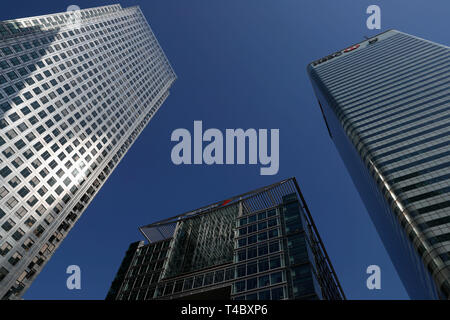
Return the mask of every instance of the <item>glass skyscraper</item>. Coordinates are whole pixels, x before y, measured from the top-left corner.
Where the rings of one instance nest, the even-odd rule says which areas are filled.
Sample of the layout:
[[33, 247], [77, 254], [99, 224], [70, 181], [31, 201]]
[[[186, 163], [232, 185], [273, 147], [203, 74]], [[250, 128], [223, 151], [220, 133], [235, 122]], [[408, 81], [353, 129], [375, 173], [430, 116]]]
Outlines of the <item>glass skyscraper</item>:
[[311, 63], [307, 68], [329, 132], [364, 202], [382, 240], [410, 297], [414, 299], [449, 298], [450, 292], [450, 52], [449, 47], [418, 38], [395, 30], [391, 30]]
[[18, 299], [43, 267], [130, 147], [165, 100], [176, 77], [139, 7], [122, 8], [119, 4], [89, 9], [0, 22], [0, 241], [0, 299]]
[[158, 222], [139, 228], [149, 243], [142, 241], [131, 244], [107, 295], [106, 300], [196, 299], [272, 300], [291, 299], [320, 299], [335, 300], [346, 299], [295, 178], [292, 178]]

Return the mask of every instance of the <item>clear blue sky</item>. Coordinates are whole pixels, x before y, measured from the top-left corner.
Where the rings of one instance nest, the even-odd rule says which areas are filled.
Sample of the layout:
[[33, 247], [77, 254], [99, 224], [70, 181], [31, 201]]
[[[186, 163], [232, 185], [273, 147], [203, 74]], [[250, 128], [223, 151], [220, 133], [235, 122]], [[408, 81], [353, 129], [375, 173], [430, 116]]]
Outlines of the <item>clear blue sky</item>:
[[[25, 299], [104, 299], [129, 243], [143, 239], [136, 227], [171, 216], [292, 176], [297, 178], [348, 298], [359, 299], [403, 299], [407, 296], [336, 150], [328, 135], [305, 71], [307, 63], [379, 32], [392, 28], [449, 45], [450, 1], [411, 1], [257, 0], [147, 0], [143, 1], [121, 1], [122, 7], [139, 4], [178, 75], [169, 98], [142, 134], [25, 295]], [[170, 159], [170, 133], [177, 128], [192, 129], [194, 120], [202, 120], [205, 128], [280, 128], [280, 170], [277, 176], [259, 176], [259, 166], [174, 166]], [[2, 4], [1, 20], [65, 11], [68, 5], [75, 4], [83, 8], [109, 4], [109, 1], [42, 1], [8, 1]], [[367, 31], [365, 10], [369, 4], [379, 4], [382, 10], [382, 30]], [[382, 272], [382, 291], [369, 291], [366, 287], [366, 267], [371, 264], [380, 265]], [[66, 267], [72, 264], [80, 265], [82, 272], [82, 289], [71, 291], [66, 288]]]

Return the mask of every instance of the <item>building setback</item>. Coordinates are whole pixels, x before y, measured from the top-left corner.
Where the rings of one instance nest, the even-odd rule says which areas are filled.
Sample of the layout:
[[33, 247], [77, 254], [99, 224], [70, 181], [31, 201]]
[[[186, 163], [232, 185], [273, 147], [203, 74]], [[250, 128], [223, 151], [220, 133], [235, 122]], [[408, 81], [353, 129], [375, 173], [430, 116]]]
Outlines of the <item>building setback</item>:
[[75, 14], [67, 12], [0, 22], [0, 254], [0, 299], [19, 299], [51, 256], [111, 173], [167, 97], [171, 86], [176, 77], [139, 7], [122, 8], [120, 4], [83, 10]]
[[449, 47], [418, 38], [395, 30], [391, 30], [309, 64], [307, 69], [330, 135], [338, 150], [351, 176], [408, 293], [412, 299], [426, 299], [449, 298], [450, 294], [450, 54]]
[[148, 245], [141, 241], [131, 244], [107, 295], [106, 300], [196, 299], [231, 299], [235, 300], [300, 299], [346, 299], [299, 188], [294, 177], [187, 213], [139, 228], [147, 239]]

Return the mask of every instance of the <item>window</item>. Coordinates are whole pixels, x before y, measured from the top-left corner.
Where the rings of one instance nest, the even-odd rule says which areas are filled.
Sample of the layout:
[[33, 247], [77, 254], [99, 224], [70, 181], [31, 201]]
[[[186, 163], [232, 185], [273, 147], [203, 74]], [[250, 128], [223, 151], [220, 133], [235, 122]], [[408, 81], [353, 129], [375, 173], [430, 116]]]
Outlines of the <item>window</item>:
[[27, 241], [26, 239], [22, 245], [22, 248], [27, 251], [28, 250], [33, 246], [34, 242], [32, 239], [28, 238]]
[[230, 268], [226, 269], [225, 275], [225, 279], [226, 281], [234, 279], [235, 272], [234, 268]]
[[193, 282], [193, 278], [187, 278], [189, 279], [185, 279], [183, 287], [183, 291], [188, 290], [190, 290], [192, 288]]
[[274, 241], [269, 244], [269, 249], [270, 253], [277, 252], [280, 250], [280, 246], [278, 241]]
[[203, 284], [203, 278], [204, 276], [203, 275], [199, 275], [195, 277], [194, 284], [194, 288], [197, 288], [202, 286]]
[[259, 272], [263, 272], [268, 270], [269, 268], [269, 263], [268, 259], [263, 259], [258, 261], [258, 266]]
[[41, 216], [45, 214], [46, 210], [45, 206], [43, 206], [42, 204], [36, 209], [36, 213], [40, 216]]
[[247, 257], [247, 259], [251, 259], [256, 257], [257, 255], [257, 248], [255, 245], [254, 247], [248, 248]]
[[239, 236], [241, 236], [247, 234], [247, 228], [245, 227], [240, 229], [239, 230]]
[[243, 265], [239, 265], [237, 268], [237, 277], [244, 277], [246, 274], [246, 266], [245, 264]]
[[235, 283], [235, 293], [239, 293], [240, 292], [245, 291], [246, 285], [246, 281], [244, 280], [240, 281], [239, 281]]
[[267, 221], [262, 222], [258, 223], [258, 231], [259, 231], [263, 230], [267, 228]]
[[10, 260], [8, 260], [10, 264], [14, 266], [15, 265], [21, 260], [22, 256], [22, 255], [17, 252], [16, 252], [8, 259]]
[[261, 232], [263, 233], [259, 233], [258, 236], [258, 241], [263, 241], [267, 239], [267, 232]]
[[25, 225], [29, 227], [33, 226], [33, 225], [36, 221], [36, 219], [34, 217], [30, 216], [24, 223]]
[[40, 224], [39, 227], [38, 225], [34, 231], [35, 236], [39, 238], [43, 233], [45, 230]]
[[209, 285], [213, 283], [214, 273], [209, 273], [205, 275], [204, 283], [205, 287], [207, 285]]
[[257, 242], [257, 235], [255, 234], [256, 235], [249, 236], [247, 239], [248, 246], [249, 245]]
[[247, 283], [247, 290], [251, 290], [257, 288], [257, 278], [250, 278], [252, 279], [248, 279], [246, 285]]
[[2, 281], [7, 275], [9, 273], [7, 269], [3, 267], [0, 267], [0, 281]]
[[248, 233], [252, 233], [257, 231], [257, 225], [256, 224], [248, 226]]
[[273, 229], [269, 231], [269, 238], [273, 238], [278, 236], [278, 229]]
[[181, 292], [183, 287], [183, 280], [180, 280], [176, 282], [175, 285], [174, 289], [174, 293]]
[[258, 246], [258, 254], [259, 256], [266, 255], [268, 252], [268, 248], [267, 243], [264, 243]]
[[12, 172], [10, 168], [7, 166], [3, 167], [0, 171], [0, 175], [4, 178], [5, 178]]
[[246, 260], [246, 250], [240, 250], [239, 252], [238, 250], [237, 261], [240, 262], [238, 261], [242, 261]]
[[281, 283], [283, 280], [283, 276], [281, 271], [278, 272], [274, 273], [273, 272], [270, 276], [271, 278], [271, 282], [272, 286], [274, 284]]
[[12, 154], [13, 156], [15, 152], [14, 151], [11, 147], [7, 147], [3, 152], [4, 155], [8, 158], [12, 156]]
[[36, 187], [40, 182], [40, 181], [36, 176], [32, 178], [29, 182], [31, 186]]
[[38, 191], [39, 195], [43, 197], [47, 192], [49, 190], [44, 186], [42, 186]]
[[3, 199], [8, 193], [8, 189], [7, 191], [6, 187], [2, 186], [0, 188], [0, 199]]
[[12, 188], [15, 188], [19, 183], [20, 185], [21, 180], [16, 176], [14, 176], [14, 178], [13, 176], [9, 182], [8, 182]]
[[257, 262], [252, 262], [247, 264], [247, 275], [249, 275], [257, 273]]
[[223, 281], [224, 279], [224, 270], [218, 270], [220, 271], [216, 271], [214, 281], [214, 283], [218, 283]]
[[22, 229], [19, 228], [14, 234], [13, 232], [12, 238], [17, 241], [18, 241], [22, 238], [25, 233]]
[[277, 220], [278, 219], [274, 218], [267, 221], [268, 225], [269, 228], [277, 225]]
[[51, 194], [46, 200], [46, 201], [50, 206], [55, 200], [55, 199]]
[[242, 247], [246, 245], [247, 243], [247, 238], [242, 238], [238, 240], [238, 247]]
[[12, 247], [8, 242], [4, 242], [0, 247], [0, 254], [1, 256], [5, 256], [12, 248]]
[[23, 198], [29, 193], [29, 189], [25, 186], [21, 188], [18, 192], [19, 195]]
[[27, 202], [30, 207], [33, 207], [37, 202], [38, 200], [34, 195], [30, 197]]
[[258, 277], [259, 286], [260, 288], [263, 287], [270, 285], [270, 280], [269, 275], [266, 275]]
[[29, 168], [24, 168], [21, 172], [22, 176], [26, 178], [27, 177], [31, 174], [31, 172]]
[[284, 299], [284, 288], [282, 287], [278, 287], [280, 288], [275, 288], [271, 290], [272, 296], [272, 300], [279, 300]]
[[276, 209], [271, 209], [273, 210], [269, 210], [267, 213], [267, 216], [270, 217], [277, 215], [276, 214]]
[[12, 197], [8, 199], [6, 203], [5, 202], [6, 206], [10, 209], [13, 209], [18, 202], [18, 200], [14, 197], [12, 195]]
[[15, 214], [20, 218], [22, 218], [27, 212], [27, 211], [22, 205], [20, 208], [16, 210]]

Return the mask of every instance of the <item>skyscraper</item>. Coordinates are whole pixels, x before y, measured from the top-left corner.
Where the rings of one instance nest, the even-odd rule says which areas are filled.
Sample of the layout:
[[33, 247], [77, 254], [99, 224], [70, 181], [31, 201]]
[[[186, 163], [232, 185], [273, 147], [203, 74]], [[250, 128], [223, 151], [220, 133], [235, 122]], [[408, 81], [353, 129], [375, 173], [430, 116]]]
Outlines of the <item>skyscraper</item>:
[[131, 244], [107, 295], [106, 299], [113, 300], [190, 299], [232, 299], [236, 300], [299, 299], [346, 299], [295, 178], [292, 178], [158, 222], [139, 228], [149, 243], [142, 241]]
[[450, 92], [450, 48], [394, 30], [390, 30], [309, 64], [307, 68], [328, 130], [364, 202], [382, 240], [410, 297], [416, 299], [449, 298], [450, 292]]
[[68, 12], [0, 22], [0, 177], [0, 298], [7, 299], [19, 298], [48, 260], [130, 147], [165, 100], [176, 77], [139, 7], [122, 8], [119, 4], [72, 12]]

